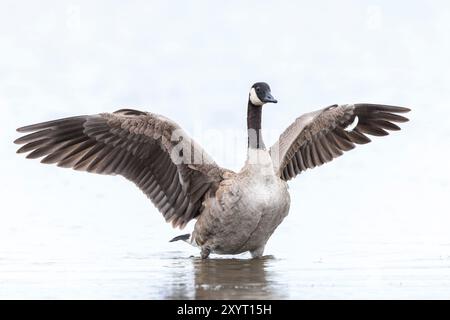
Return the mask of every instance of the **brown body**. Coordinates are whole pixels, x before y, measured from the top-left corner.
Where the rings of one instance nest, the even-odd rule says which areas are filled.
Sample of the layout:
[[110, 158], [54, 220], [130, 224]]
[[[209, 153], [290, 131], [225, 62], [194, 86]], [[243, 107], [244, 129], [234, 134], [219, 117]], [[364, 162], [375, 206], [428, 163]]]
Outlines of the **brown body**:
[[238, 174], [231, 173], [227, 174], [215, 194], [207, 198], [204, 203], [204, 209], [198, 219], [192, 237], [196, 244], [201, 247], [203, 254], [211, 252], [222, 254], [237, 254], [248, 251], [254, 256], [261, 256], [267, 241], [277, 227], [288, 213], [290, 204], [290, 199], [286, 182], [280, 179], [275, 173], [269, 153], [264, 150], [250, 149], [248, 153], [257, 158], [248, 162]]

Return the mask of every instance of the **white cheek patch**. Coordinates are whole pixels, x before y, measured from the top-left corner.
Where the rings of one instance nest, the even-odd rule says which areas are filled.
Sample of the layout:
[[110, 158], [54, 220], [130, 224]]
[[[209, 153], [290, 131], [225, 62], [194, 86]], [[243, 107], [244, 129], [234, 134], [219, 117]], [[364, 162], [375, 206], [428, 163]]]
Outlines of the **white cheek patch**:
[[358, 116], [355, 116], [355, 117], [352, 123], [345, 128], [343, 129], [346, 130], [348, 132], [352, 131], [358, 124], [359, 120]]
[[251, 88], [250, 95], [250, 100], [253, 105], [258, 106], [262, 106], [264, 104], [258, 97], [256, 93], [255, 88]]

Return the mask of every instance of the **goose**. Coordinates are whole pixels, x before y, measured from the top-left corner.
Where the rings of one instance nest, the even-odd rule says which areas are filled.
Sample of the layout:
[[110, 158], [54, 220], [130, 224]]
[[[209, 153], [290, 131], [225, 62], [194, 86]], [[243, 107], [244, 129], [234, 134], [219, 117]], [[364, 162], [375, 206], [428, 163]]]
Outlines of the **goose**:
[[130, 109], [123, 109], [110, 113], [75, 116], [21, 127], [16, 131], [27, 134], [18, 138], [14, 143], [22, 145], [16, 152], [27, 153], [27, 158], [41, 158], [42, 163], [105, 175], [120, 175], [131, 181], [140, 188], [172, 226], [182, 229], [192, 220], [196, 220], [192, 233], [176, 237], [170, 241], [182, 240], [199, 248], [201, 258], [206, 259], [211, 253], [232, 255], [249, 252], [253, 258], [262, 257], [267, 241], [289, 212], [290, 200], [287, 182], [303, 172], [329, 162], [358, 145], [370, 142], [368, 135], [385, 136], [390, 131], [401, 130], [396, 124], [408, 121], [402, 114], [411, 110], [404, 107], [367, 103], [334, 105], [300, 116], [281, 134], [277, 142], [267, 149], [263, 141], [261, 127], [262, 108], [269, 103], [277, 103], [267, 83], [259, 82], [252, 85], [248, 96], [247, 113], [248, 144], [247, 159], [242, 169], [237, 172], [220, 167], [177, 123], [161, 115]]

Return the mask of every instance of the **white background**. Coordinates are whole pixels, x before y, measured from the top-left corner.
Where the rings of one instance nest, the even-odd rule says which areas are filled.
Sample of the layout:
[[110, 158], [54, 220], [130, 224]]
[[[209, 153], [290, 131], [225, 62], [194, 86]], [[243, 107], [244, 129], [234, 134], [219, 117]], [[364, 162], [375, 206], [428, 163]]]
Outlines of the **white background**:
[[[126, 106], [162, 114], [180, 123], [222, 166], [238, 171], [245, 160], [246, 136], [246, 101], [249, 88], [256, 81], [268, 81], [279, 104], [264, 107], [263, 124], [266, 145], [273, 145], [279, 133], [301, 114], [336, 103], [374, 102], [411, 107], [410, 122], [402, 125], [403, 130], [361, 146], [329, 164], [303, 173], [290, 183], [292, 203], [290, 214], [273, 236], [266, 249], [293, 270], [287, 282], [298, 280], [295, 268], [319, 261], [347, 269], [360, 268], [361, 297], [383, 297], [394, 287], [391, 297], [450, 297], [450, 214], [449, 205], [450, 107], [450, 6], [447, 1], [276, 1], [38, 1], [10, 1], [0, 0], [0, 148], [1, 152], [0, 251], [0, 297], [111, 297], [102, 288], [80, 280], [100, 277], [107, 266], [118, 265], [111, 278], [126, 278], [120, 261], [127, 257], [162, 256], [176, 249], [175, 257], [199, 253], [182, 243], [168, 244], [167, 240], [181, 232], [169, 226], [145, 196], [131, 183], [120, 177], [97, 176], [40, 164], [15, 153], [16, 127], [66, 116], [110, 112]], [[301, 286], [290, 285], [287, 297], [350, 297], [357, 292], [342, 290], [298, 293]], [[166, 297], [164, 288], [154, 291], [149, 283], [148, 293], [136, 297]], [[321, 274], [336, 279], [331, 269]], [[310, 282], [317, 285], [321, 280], [311, 275]], [[164, 272], [155, 269], [154, 273], [164, 278]], [[121, 288], [130, 288], [125, 280]]]

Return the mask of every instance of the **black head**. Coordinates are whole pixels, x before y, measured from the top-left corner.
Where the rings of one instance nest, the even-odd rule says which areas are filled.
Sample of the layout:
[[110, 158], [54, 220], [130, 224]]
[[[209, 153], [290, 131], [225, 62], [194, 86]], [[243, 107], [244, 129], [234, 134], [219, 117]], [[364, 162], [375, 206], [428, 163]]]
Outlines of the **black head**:
[[267, 83], [261, 82], [256, 82], [251, 88], [249, 95], [249, 99], [252, 104], [256, 106], [261, 106], [265, 104], [266, 103], [277, 103], [277, 100], [271, 95], [271, 91], [269, 86]]

